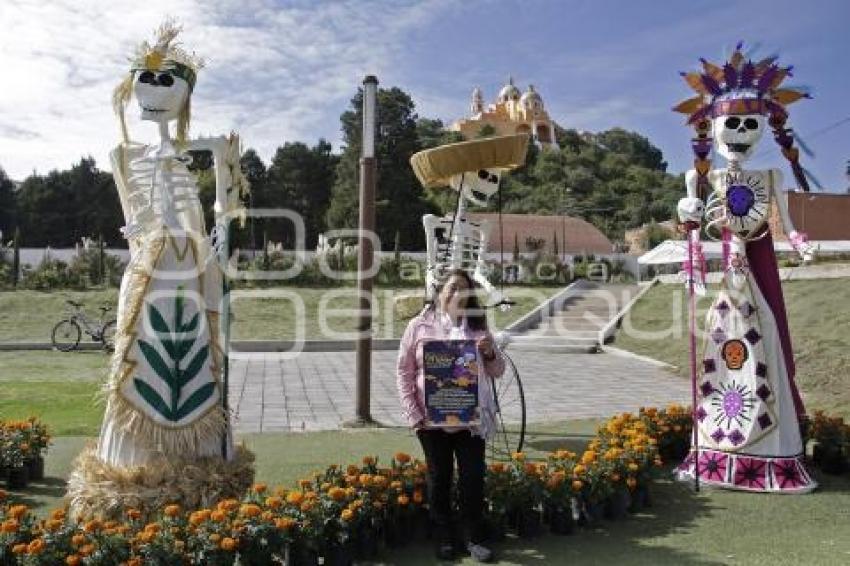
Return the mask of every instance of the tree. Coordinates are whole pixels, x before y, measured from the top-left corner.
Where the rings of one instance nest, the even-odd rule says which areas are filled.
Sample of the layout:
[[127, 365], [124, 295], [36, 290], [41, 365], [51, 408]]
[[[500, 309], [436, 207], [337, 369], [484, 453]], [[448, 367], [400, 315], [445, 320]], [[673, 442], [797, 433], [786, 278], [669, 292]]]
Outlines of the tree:
[[[401, 247], [405, 249], [424, 249], [424, 232], [421, 227], [421, 217], [428, 212], [439, 212], [427, 199], [409, 164], [410, 157], [421, 148], [414, 103], [408, 94], [396, 87], [378, 90], [379, 134], [376, 145], [377, 170], [376, 209], [376, 230], [383, 249], [389, 249], [393, 242], [396, 230], [401, 234]], [[359, 179], [359, 160], [361, 153], [362, 89], [351, 100], [351, 109], [340, 115], [345, 146], [336, 169], [336, 180], [333, 187], [331, 203], [327, 213], [328, 226], [332, 228], [356, 228], [358, 219]]]
[[[290, 209], [302, 216], [305, 227], [305, 244], [307, 248], [315, 247], [320, 233], [326, 230], [326, 215], [332, 187], [334, 183], [334, 170], [338, 158], [331, 153], [332, 147], [326, 140], [320, 140], [312, 149], [300, 142], [286, 143], [278, 149], [267, 172], [267, 196], [272, 206]], [[286, 246], [293, 246], [295, 242], [291, 224], [287, 222], [282, 225], [278, 224], [270, 233], [273, 239], [283, 241]]]
[[0, 230], [7, 239], [10, 236], [15, 225], [15, 214], [16, 210], [14, 183], [7, 175], [1, 166], [0, 168]]

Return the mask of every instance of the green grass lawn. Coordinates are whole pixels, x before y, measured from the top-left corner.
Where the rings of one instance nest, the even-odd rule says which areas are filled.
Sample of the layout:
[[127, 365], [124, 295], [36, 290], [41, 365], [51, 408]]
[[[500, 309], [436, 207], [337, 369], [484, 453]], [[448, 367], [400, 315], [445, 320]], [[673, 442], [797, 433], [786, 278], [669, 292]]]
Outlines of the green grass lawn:
[[[797, 368], [796, 379], [809, 409], [821, 409], [850, 418], [850, 317], [850, 279], [834, 279], [790, 281], [782, 283]], [[689, 376], [687, 301], [683, 285], [655, 285], [636, 305], [616, 335], [615, 346], [664, 361], [677, 366], [677, 374]], [[703, 323], [706, 309], [710, 306], [711, 298], [706, 296], [697, 303], [697, 323]], [[654, 333], [654, 336], [640, 336], [641, 333]]]
[[[764, 495], [715, 490], [694, 494], [691, 488], [662, 478], [653, 485], [653, 507], [621, 522], [605, 522], [598, 528], [581, 530], [568, 537], [545, 535], [528, 541], [511, 538], [496, 547], [501, 564], [693, 564], [706, 565], [725, 564], [769, 565], [799, 564], [836, 565], [850, 563], [850, 477], [817, 476], [822, 488], [809, 496]], [[364, 454], [376, 454], [384, 462], [396, 451], [402, 450], [421, 457], [418, 443], [410, 432], [398, 429], [252, 435], [242, 438], [257, 455], [257, 479], [273, 485], [290, 485], [298, 478], [333, 463], [342, 464], [359, 461]], [[74, 457], [90, 439], [79, 437], [57, 438], [47, 459], [47, 480], [22, 492], [11, 493], [13, 498], [35, 506], [41, 513], [61, 503], [65, 480]], [[591, 420], [535, 426], [529, 437], [529, 455], [538, 457], [542, 451], [564, 446], [574, 449], [584, 445], [597, 424]], [[382, 555], [384, 564], [434, 564], [431, 548], [423, 541]]]
[[[240, 290], [234, 292], [232, 304], [233, 317], [232, 338], [236, 340], [252, 340], [265, 339], [290, 340], [299, 335], [306, 339], [352, 339], [352, 331], [357, 321], [357, 296], [355, 287], [323, 288], [294, 288], [280, 287], [260, 290]], [[66, 315], [68, 299], [83, 303], [87, 314], [96, 318], [99, 314], [98, 307], [105, 305], [113, 307], [112, 316], [117, 302], [117, 289], [82, 291], [41, 292], [25, 290], [0, 292], [0, 342], [15, 342], [32, 341], [49, 342], [53, 326]], [[393, 308], [393, 298], [400, 295], [422, 295], [420, 288], [399, 289], [375, 288], [376, 297], [374, 326], [376, 339], [400, 337], [406, 326], [407, 320], [396, 317]], [[518, 318], [563, 287], [516, 287], [505, 290], [517, 303], [509, 312], [490, 309], [491, 325], [498, 330]], [[325, 313], [323, 326], [319, 312]]]

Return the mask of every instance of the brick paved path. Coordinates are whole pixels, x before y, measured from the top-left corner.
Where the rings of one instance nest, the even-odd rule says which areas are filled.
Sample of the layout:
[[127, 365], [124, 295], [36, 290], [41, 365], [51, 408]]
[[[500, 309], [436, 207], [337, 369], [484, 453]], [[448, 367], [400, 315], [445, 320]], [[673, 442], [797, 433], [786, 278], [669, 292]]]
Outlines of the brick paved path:
[[[231, 360], [230, 405], [236, 415], [235, 428], [241, 433], [335, 429], [354, 416], [355, 353], [349, 352], [305, 352], [291, 358], [271, 353], [243, 354], [247, 359]], [[607, 416], [623, 411], [636, 411], [640, 405], [665, 405], [672, 402], [688, 403], [690, 395], [688, 382], [650, 363], [609, 354], [573, 354], [512, 351], [511, 355], [520, 372], [526, 396], [528, 421], [533, 422]], [[372, 417], [388, 426], [403, 426], [395, 384], [396, 351], [374, 351], [372, 361]], [[505, 419], [509, 422], [518, 420], [516, 408], [505, 407]]]

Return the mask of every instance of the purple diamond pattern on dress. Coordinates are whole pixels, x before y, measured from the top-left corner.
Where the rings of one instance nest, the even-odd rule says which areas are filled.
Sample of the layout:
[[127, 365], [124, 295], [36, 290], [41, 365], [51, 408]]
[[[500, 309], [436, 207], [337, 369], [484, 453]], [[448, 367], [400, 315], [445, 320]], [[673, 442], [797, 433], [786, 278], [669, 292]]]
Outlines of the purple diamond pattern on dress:
[[756, 394], [763, 400], [761, 401], [766, 401], [771, 394], [770, 388], [767, 385], [763, 384], [756, 390]]
[[716, 371], [716, 364], [714, 359], [706, 359], [703, 361], [704, 367], [704, 373], [711, 373], [715, 371]]
[[722, 430], [718, 428], [711, 434], [711, 438], [717, 443], [719, 443], [724, 439], [726, 435], [725, 434]]
[[733, 432], [728, 435], [728, 439], [732, 442], [733, 445], [737, 446], [742, 443], [746, 439], [743, 435], [739, 430], [735, 429]]
[[758, 362], [756, 366], [755, 372], [757, 376], [764, 378], [766, 377], [767, 373], [767, 365], [762, 362]]
[[726, 334], [724, 330], [718, 327], [711, 334], [712, 338], [716, 344], [720, 344], [726, 340]]
[[705, 381], [700, 387], [701, 393], [702, 391], [703, 396], [708, 396], [712, 394], [715, 390], [713, 386], [709, 381]]
[[701, 406], [696, 410], [696, 415], [699, 421], [703, 421], [707, 415], [707, 413], [704, 408]]
[[717, 304], [716, 308], [720, 311], [722, 315], [726, 315], [730, 307], [726, 301], [722, 301]]
[[766, 429], [772, 424], [772, 420], [768, 414], [764, 413], [757, 418], [758, 422], [762, 429]]
[[750, 344], [754, 345], [761, 339], [761, 335], [752, 327], [744, 336], [750, 343]]
[[746, 301], [740, 305], [739, 310], [743, 315], [744, 317], [748, 317], [752, 315], [755, 311], [755, 310], [751, 303]]

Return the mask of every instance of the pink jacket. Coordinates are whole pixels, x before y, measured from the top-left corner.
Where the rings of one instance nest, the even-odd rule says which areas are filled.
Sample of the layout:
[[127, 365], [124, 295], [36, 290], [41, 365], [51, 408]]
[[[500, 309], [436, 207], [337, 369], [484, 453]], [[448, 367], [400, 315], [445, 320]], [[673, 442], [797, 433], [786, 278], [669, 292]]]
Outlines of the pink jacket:
[[[437, 312], [433, 310], [426, 310], [410, 321], [401, 340], [397, 365], [397, 386], [404, 416], [411, 427], [426, 417], [424, 397], [423, 346], [423, 342], [429, 340], [443, 340], [449, 338], [451, 327], [443, 324]], [[503, 374], [505, 367], [504, 359], [498, 353], [493, 360], [483, 362], [484, 372], [491, 377], [499, 377]], [[489, 332], [466, 329], [462, 338], [466, 339], [477, 340], [486, 336], [493, 338]]]

